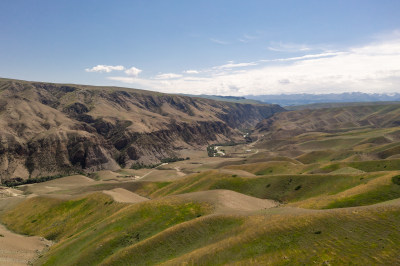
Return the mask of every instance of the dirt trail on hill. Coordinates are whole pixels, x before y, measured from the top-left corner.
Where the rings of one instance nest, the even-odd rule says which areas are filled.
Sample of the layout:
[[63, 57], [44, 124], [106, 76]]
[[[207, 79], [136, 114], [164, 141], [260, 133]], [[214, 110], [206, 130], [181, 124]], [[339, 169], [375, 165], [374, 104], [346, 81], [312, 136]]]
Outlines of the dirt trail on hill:
[[174, 168], [177, 172], [178, 176], [180, 176], [181, 177], [187, 175], [183, 172], [182, 172], [180, 167], [174, 167]]
[[249, 196], [236, 192], [228, 190], [210, 190], [208, 191], [204, 191], [189, 193], [181, 194], [176, 196], [186, 199], [203, 202], [207, 202], [213, 204], [217, 213], [231, 213], [244, 212], [255, 211], [272, 208], [279, 206], [279, 203], [273, 200], [261, 199]]
[[52, 242], [40, 237], [29, 237], [13, 233], [0, 224], [0, 265], [27, 265], [37, 257], [43, 250], [51, 245]]
[[148, 199], [144, 197], [138, 195], [125, 189], [121, 188], [114, 188], [116, 189], [102, 191], [104, 193], [111, 196], [115, 201], [125, 203], [137, 203], [145, 201], [149, 200]]

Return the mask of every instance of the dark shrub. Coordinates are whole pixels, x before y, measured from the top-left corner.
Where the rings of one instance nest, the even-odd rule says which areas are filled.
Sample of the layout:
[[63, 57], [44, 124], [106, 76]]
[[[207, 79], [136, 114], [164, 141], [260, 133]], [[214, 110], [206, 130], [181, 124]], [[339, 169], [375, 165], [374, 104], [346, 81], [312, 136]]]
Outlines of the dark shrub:
[[392, 177], [392, 182], [395, 184], [400, 185], [400, 175], [397, 175]]

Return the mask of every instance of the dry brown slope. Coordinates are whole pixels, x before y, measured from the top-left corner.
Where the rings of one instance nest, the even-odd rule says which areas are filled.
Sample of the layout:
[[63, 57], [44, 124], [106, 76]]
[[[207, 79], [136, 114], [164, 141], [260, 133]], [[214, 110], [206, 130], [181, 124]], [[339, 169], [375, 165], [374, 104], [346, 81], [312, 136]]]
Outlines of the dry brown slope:
[[32, 237], [25, 236], [14, 233], [8, 230], [4, 226], [0, 224], [0, 265], [8, 266], [21, 265], [29, 265], [32, 261], [36, 259], [40, 252], [51, 245], [51, 242], [41, 237], [36, 236]]
[[212, 142], [222, 142], [230, 140], [242, 140], [237, 128], [252, 126], [263, 119], [284, 109], [275, 105], [240, 104], [218, 101], [123, 88], [86, 86], [82, 85], [57, 84], [0, 79], [0, 178], [20, 177], [24, 178], [80, 171], [96, 171], [104, 169], [117, 169], [120, 165], [130, 165], [134, 162], [151, 163], [163, 158], [176, 156], [178, 150], [186, 148], [202, 148]]
[[257, 198], [233, 191], [229, 190], [217, 189], [218, 190], [213, 190], [194, 192], [175, 195], [171, 197], [179, 197], [188, 200], [202, 202], [206, 202], [212, 204], [215, 208], [215, 213], [232, 213], [249, 212], [272, 208], [280, 205], [276, 201], [265, 199], [261, 199]]
[[111, 196], [115, 201], [125, 203], [137, 203], [142, 202], [148, 200], [147, 198], [140, 196], [134, 193], [122, 188], [114, 188], [116, 189], [102, 191], [104, 193]]
[[309, 109], [280, 113], [264, 120], [256, 126], [257, 130], [262, 133], [273, 134], [277, 137], [284, 137], [296, 135], [306, 132], [328, 132], [337, 131], [355, 128], [369, 127], [373, 128], [386, 127], [392, 127], [400, 125], [400, 104], [395, 104], [391, 105], [378, 105], [354, 106], [335, 108], [329, 108], [313, 110]]

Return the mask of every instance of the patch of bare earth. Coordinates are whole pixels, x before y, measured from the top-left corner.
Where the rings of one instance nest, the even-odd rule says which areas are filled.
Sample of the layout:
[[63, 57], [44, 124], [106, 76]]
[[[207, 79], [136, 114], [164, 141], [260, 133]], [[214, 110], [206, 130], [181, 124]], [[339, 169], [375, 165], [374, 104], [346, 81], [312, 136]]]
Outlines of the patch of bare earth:
[[29, 265], [40, 253], [51, 245], [51, 242], [41, 237], [30, 237], [17, 234], [12, 232], [8, 230], [2, 225], [0, 225], [0, 265]]
[[148, 199], [144, 197], [138, 195], [125, 189], [121, 188], [114, 188], [116, 189], [102, 191], [104, 193], [111, 196], [115, 201], [125, 203], [137, 203], [145, 201], [149, 200]]
[[276, 207], [280, 204], [276, 201], [265, 199], [260, 199], [236, 192], [228, 190], [211, 190], [207, 191], [203, 191], [181, 194], [175, 196], [190, 200], [202, 202], [206, 202], [210, 203], [215, 206], [215, 212], [218, 213], [232, 213], [232, 214], [244, 212], [252, 212]]

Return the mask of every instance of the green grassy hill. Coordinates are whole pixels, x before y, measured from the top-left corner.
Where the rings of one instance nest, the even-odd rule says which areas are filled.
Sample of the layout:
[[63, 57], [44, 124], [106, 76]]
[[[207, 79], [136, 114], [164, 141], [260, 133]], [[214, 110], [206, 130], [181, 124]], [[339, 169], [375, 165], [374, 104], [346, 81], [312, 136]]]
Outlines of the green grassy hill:
[[211, 212], [211, 207], [206, 204], [187, 202], [177, 199], [168, 199], [148, 202], [136, 205], [123, 204], [114, 202], [110, 197], [100, 193], [96, 193], [76, 200], [64, 201], [48, 198], [37, 197], [25, 201], [13, 210], [5, 214], [1, 221], [13, 230], [25, 234], [40, 235], [57, 242], [45, 256], [39, 260], [37, 264], [52, 265], [96, 265], [119, 250], [149, 238], [166, 229], [180, 223], [202, 216]]
[[[166, 186], [152, 193], [148, 196], [155, 198], [178, 194], [216, 189], [228, 189], [258, 198], [271, 199], [287, 204], [309, 208], [327, 208], [367, 205], [398, 198], [400, 197], [400, 185], [393, 182], [391, 178], [398, 175], [400, 171], [356, 174], [303, 174], [262, 176], [254, 178], [242, 177], [227, 174], [216, 171], [210, 171], [194, 175]], [[342, 202], [340, 207], [337, 202]], [[359, 200], [352, 200], [354, 198]]]
[[234, 262], [247, 265], [252, 264], [325, 264], [341, 265], [361, 262], [367, 264], [398, 264], [397, 248], [400, 243], [400, 231], [396, 229], [400, 215], [399, 201], [355, 209], [341, 209], [317, 211], [310, 211], [294, 208], [275, 208], [247, 215], [211, 214], [213, 208], [209, 204], [184, 201], [177, 198], [160, 199], [134, 205], [115, 203], [110, 197], [97, 193], [74, 200], [66, 201], [38, 197], [27, 200], [2, 216], [2, 221], [13, 230], [26, 234], [42, 235], [58, 242], [35, 263], [39, 265], [125, 265], [129, 264], [142, 265], [162, 264], [173, 265], [189, 263], [196, 265], [218, 265]]

